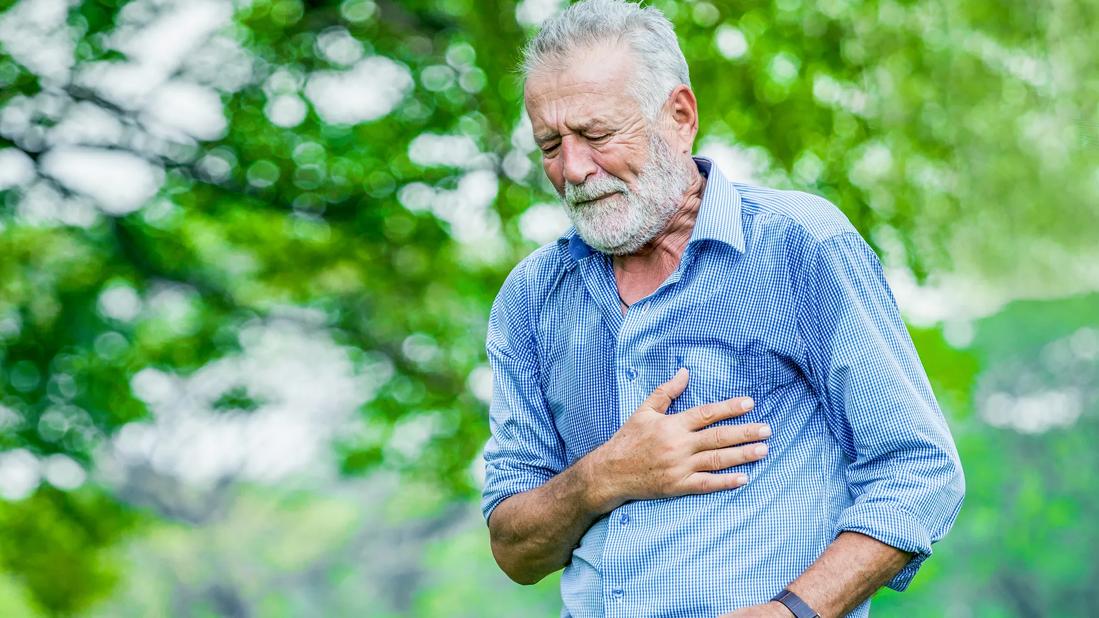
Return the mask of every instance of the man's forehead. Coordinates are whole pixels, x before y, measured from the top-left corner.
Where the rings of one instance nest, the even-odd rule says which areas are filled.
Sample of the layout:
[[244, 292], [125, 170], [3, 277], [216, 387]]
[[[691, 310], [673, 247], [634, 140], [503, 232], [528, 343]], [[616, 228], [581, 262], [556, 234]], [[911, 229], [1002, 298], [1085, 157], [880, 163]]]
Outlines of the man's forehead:
[[629, 92], [632, 63], [630, 58], [618, 57], [607, 63], [574, 53], [575, 62], [539, 70], [529, 76], [525, 85], [524, 103], [537, 137], [541, 124], [556, 125], [563, 122], [574, 130], [616, 123], [627, 115], [639, 113], [636, 100]]
[[625, 86], [634, 78], [634, 55], [621, 45], [607, 44], [597, 44], [576, 49], [551, 63], [538, 68], [528, 75], [524, 87], [524, 99], [528, 106], [542, 104], [545, 100], [568, 96], [604, 96], [622, 94]]
[[558, 135], [563, 130], [571, 132], [584, 132], [600, 129], [612, 129], [624, 123], [632, 116], [637, 116], [640, 112], [635, 100], [628, 96], [587, 96], [582, 94], [574, 96], [563, 96], [527, 103], [527, 111], [536, 139], [549, 139]]

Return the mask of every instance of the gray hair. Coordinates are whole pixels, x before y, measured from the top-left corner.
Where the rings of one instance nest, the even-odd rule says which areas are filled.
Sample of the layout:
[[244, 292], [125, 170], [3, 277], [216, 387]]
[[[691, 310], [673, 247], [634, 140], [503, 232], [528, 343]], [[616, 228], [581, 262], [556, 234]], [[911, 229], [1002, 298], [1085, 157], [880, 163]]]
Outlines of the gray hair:
[[643, 112], [650, 120], [654, 119], [673, 89], [681, 84], [690, 86], [688, 66], [678, 43], [672, 24], [658, 9], [620, 0], [585, 0], [575, 4], [545, 22], [537, 35], [529, 42], [524, 51], [523, 72], [528, 78], [535, 70], [562, 60], [570, 51], [599, 43], [623, 41], [628, 42], [637, 59], [637, 75], [631, 89]]

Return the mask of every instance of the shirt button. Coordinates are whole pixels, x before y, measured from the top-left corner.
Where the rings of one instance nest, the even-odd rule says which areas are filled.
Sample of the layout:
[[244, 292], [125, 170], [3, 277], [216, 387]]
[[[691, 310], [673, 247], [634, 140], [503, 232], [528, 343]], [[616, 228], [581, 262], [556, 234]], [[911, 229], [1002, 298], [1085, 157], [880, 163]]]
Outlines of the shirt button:
[[628, 525], [628, 524], [630, 520], [629, 515], [625, 513], [624, 512], [621, 516], [620, 521], [621, 525], [624, 526]]
[[626, 371], [626, 376], [629, 381], [633, 381], [638, 376], [637, 371], [629, 367]]
[[611, 591], [612, 598], [613, 598], [617, 601], [621, 601], [623, 596], [624, 592], [621, 588], [617, 588]]

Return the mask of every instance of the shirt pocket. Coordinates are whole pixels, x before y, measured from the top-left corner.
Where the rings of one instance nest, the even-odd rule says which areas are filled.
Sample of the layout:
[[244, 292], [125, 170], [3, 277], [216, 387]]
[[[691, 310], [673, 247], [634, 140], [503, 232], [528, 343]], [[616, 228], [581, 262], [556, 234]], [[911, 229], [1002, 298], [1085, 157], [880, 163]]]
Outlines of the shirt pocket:
[[[686, 389], [669, 410], [676, 413], [683, 412], [692, 407], [739, 397], [750, 397], [755, 401], [753, 409], [742, 415], [716, 422], [707, 427], [765, 422], [774, 424], [772, 417], [777, 411], [780, 400], [778, 389], [797, 380], [798, 371], [779, 355], [769, 351], [757, 352], [739, 352], [726, 345], [688, 348], [683, 354], [672, 354], [671, 363], [676, 367], [687, 367], [691, 375]], [[745, 472], [752, 479], [757, 473], [761, 460], [717, 471], [719, 473]], [[778, 455], [770, 438], [767, 443], [773, 447], [768, 457]]]
[[751, 397], [756, 404], [752, 410], [740, 416], [716, 422], [713, 426], [762, 422], [774, 412], [775, 402], [772, 396], [777, 389], [796, 380], [798, 376], [797, 371], [782, 357], [770, 351], [756, 352], [737, 351], [730, 347], [717, 345], [690, 348], [684, 352], [671, 355], [671, 374], [680, 367], [686, 367], [690, 374], [687, 388], [670, 410], [676, 414], [692, 407], [739, 397]]

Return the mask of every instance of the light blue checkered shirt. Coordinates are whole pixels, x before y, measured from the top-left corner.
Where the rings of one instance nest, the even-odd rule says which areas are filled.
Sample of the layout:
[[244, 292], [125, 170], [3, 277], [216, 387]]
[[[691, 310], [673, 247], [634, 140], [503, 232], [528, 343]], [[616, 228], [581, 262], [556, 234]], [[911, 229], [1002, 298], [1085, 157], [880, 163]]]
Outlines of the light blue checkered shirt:
[[[712, 618], [737, 608], [767, 601], [811, 565], [840, 531], [856, 531], [917, 555], [888, 585], [902, 591], [954, 521], [965, 489], [956, 449], [874, 253], [839, 210], [821, 197], [728, 182], [710, 160], [695, 159], [708, 178], [695, 228], [676, 271], [653, 293], [621, 313], [610, 259], [588, 247], [573, 230], [524, 259], [509, 275], [492, 308], [486, 344], [494, 378], [483, 507], [486, 519], [506, 497], [536, 488], [609, 439], [651, 392], [683, 366], [689, 368], [690, 382], [669, 413], [737, 396], [753, 396], [757, 405], [749, 414], [723, 423], [768, 422], [774, 429], [766, 459], [732, 469], [750, 475], [745, 488], [708, 494], [628, 502], [596, 521], [583, 537], [561, 577], [562, 616], [663, 616]], [[867, 616], [869, 601], [850, 615]]]

